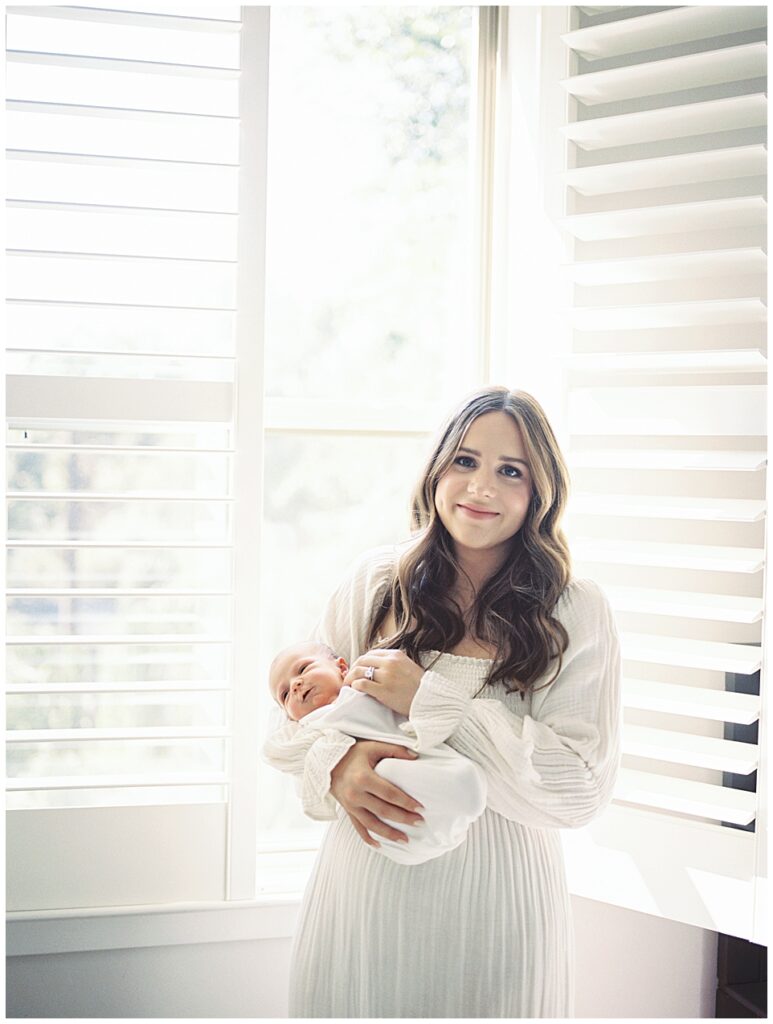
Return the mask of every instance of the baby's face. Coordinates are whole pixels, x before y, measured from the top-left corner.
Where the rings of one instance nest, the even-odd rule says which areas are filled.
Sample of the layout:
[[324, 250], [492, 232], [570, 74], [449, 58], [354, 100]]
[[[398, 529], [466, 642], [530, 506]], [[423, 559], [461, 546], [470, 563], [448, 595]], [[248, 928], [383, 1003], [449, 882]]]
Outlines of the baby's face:
[[269, 675], [269, 687], [272, 695], [291, 720], [297, 721], [317, 708], [331, 703], [339, 694], [348, 666], [343, 658], [335, 659], [325, 647], [315, 643], [304, 643], [289, 647], [280, 652], [272, 663]]

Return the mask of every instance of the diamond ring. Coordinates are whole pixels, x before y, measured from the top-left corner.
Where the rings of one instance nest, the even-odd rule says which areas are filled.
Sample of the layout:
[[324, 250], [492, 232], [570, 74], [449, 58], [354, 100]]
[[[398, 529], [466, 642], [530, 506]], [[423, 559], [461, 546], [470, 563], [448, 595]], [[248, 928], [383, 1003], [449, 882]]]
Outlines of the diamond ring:
[[375, 667], [371, 666], [367, 666], [365, 669], [364, 675], [367, 680], [372, 681], [374, 680], [375, 671]]

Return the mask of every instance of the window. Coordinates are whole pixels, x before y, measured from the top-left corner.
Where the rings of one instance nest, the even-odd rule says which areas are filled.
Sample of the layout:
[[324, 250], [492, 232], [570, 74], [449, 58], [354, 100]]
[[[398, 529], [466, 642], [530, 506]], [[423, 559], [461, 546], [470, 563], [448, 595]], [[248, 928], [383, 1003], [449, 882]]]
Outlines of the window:
[[625, 641], [625, 758], [617, 798], [599, 820], [563, 836], [573, 892], [760, 941], [759, 885], [765, 824], [760, 663], [764, 534], [764, 130], [766, 122], [764, 8], [272, 8], [255, 7], [34, 7], [9, 10], [8, 717], [10, 910], [251, 899], [257, 891], [298, 886], [276, 868], [304, 861], [320, 830], [301, 816], [289, 781], [258, 762], [258, 744], [273, 714], [264, 680], [273, 651], [307, 633], [352, 557], [407, 534], [409, 493], [434, 429], [459, 392], [494, 379], [533, 391], [545, 405], [568, 454], [575, 484], [569, 527], [578, 572], [597, 578], [615, 604]]
[[[263, 681], [274, 652], [308, 634], [353, 558], [368, 548], [409, 536], [409, 496], [434, 428], [476, 370], [477, 355], [471, 328], [474, 265], [470, 253], [472, 198], [474, 23], [471, 8], [292, 7], [272, 9], [268, 166], [266, 400], [261, 640]], [[275, 877], [272, 849], [315, 846], [323, 827], [302, 817], [291, 781], [262, 765], [258, 842]], [[264, 729], [276, 721], [263, 685]]]

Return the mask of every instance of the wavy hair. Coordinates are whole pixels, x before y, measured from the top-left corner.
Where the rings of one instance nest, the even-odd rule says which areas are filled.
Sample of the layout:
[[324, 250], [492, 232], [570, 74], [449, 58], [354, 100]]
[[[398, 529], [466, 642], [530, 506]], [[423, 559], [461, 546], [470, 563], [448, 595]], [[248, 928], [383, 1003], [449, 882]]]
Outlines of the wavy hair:
[[[488, 387], [469, 396], [443, 425], [411, 499], [411, 517], [415, 540], [398, 560], [391, 583], [373, 609], [368, 638], [368, 645], [403, 649], [416, 662], [421, 651], [451, 651], [469, 631], [479, 643], [494, 647], [497, 655], [481, 690], [501, 680], [509, 692], [520, 691], [522, 700], [554, 660], [558, 662], [549, 683], [559, 674], [569, 635], [552, 612], [571, 575], [570, 551], [559, 525], [568, 495], [568, 473], [555, 436], [541, 406], [529, 393], [499, 387]], [[438, 482], [452, 464], [469, 426], [478, 416], [497, 411], [506, 412], [519, 428], [531, 474], [532, 496], [524, 523], [511, 540], [505, 563], [482, 585], [466, 618], [452, 594], [453, 585], [464, 572], [456, 557], [453, 540], [436, 511], [435, 494]], [[391, 608], [397, 631], [378, 643], [378, 631]]]

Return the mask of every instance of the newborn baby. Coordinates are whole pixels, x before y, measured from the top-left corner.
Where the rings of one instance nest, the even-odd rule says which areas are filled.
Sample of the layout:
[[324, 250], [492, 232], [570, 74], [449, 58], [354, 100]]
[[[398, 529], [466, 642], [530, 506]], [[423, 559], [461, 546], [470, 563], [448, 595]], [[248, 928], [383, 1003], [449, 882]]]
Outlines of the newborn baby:
[[[269, 674], [269, 688], [274, 698], [290, 719], [298, 724], [290, 743], [314, 730], [335, 729], [358, 739], [377, 740], [412, 748], [412, 741], [398, 727], [408, 719], [381, 704], [373, 697], [342, 684], [349, 665], [323, 644], [309, 641], [281, 650], [272, 663]], [[413, 760], [384, 757], [374, 770], [423, 805], [424, 822], [417, 825], [399, 823], [398, 827], [410, 838], [406, 844], [380, 836], [375, 837], [381, 845], [375, 850], [401, 864], [417, 864], [437, 857], [462, 844], [469, 826], [484, 810], [486, 799], [485, 776], [477, 765], [442, 742]], [[282, 742], [275, 733], [264, 746], [263, 756], [269, 763], [282, 761]]]

